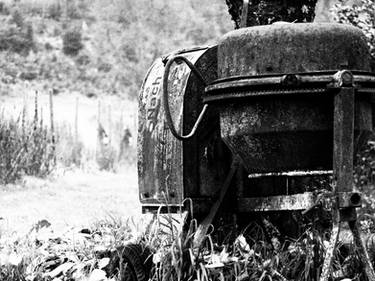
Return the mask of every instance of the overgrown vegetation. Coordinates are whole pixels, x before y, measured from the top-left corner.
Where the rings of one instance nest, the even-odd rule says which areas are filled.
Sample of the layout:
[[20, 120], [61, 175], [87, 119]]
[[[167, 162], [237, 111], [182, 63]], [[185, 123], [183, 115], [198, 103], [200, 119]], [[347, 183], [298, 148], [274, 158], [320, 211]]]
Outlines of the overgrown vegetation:
[[34, 113], [34, 120], [28, 121], [25, 115], [26, 110], [25, 106], [21, 116], [17, 119], [10, 118], [5, 118], [4, 111], [1, 116], [0, 131], [0, 184], [12, 183], [19, 179], [24, 175], [43, 177], [50, 173], [55, 163], [55, 143], [53, 142], [52, 135], [48, 128], [44, 123], [43, 117], [39, 115], [38, 103], [36, 98]]
[[[121, 280], [127, 265], [123, 248], [132, 245], [140, 245], [138, 253], [142, 255], [150, 272], [150, 281], [179, 281], [195, 280], [199, 281], [218, 280], [222, 281], [237, 280], [267, 280], [284, 281], [289, 280], [310, 281], [319, 276], [328, 241], [326, 236], [308, 227], [300, 238], [280, 240], [268, 231], [278, 231], [264, 218], [271, 230], [257, 223], [251, 223], [231, 240], [218, 244], [209, 234], [200, 248], [194, 247], [193, 238], [197, 228], [196, 221], [192, 220], [184, 231], [176, 216], [166, 215], [157, 215], [154, 221], [145, 220], [137, 224], [133, 221], [110, 218], [99, 222], [89, 228], [72, 230], [62, 234], [54, 233], [49, 223], [44, 220], [38, 222], [25, 238], [14, 238], [11, 243], [3, 239], [0, 254], [0, 275], [3, 280], [31, 280], [35, 281], [56, 280], [95, 280], [108, 281]], [[340, 245], [333, 262], [333, 280], [363, 280], [363, 273], [350, 240], [347, 244]]]
[[35, 47], [34, 43], [34, 35], [33, 28], [31, 23], [26, 21], [23, 14], [17, 9], [14, 9], [10, 17], [4, 17], [0, 18], [1, 22], [0, 35], [0, 51], [9, 51], [26, 55], [30, 52], [29, 51]]
[[[31, 79], [62, 92], [76, 91], [89, 96], [102, 96], [108, 94], [135, 99], [145, 74], [154, 59], [166, 53], [184, 47], [211, 44], [224, 33], [232, 28], [224, 1], [194, 0], [173, 2], [158, 0], [123, 1], [117, 0], [94, 1], [82, 0], [65, 1], [27, 0], [16, 1], [9, 0], [2, 3], [3, 7], [0, 11], [0, 20], [2, 24], [0, 31], [0, 50], [13, 51], [7, 53], [7, 61], [16, 66], [13, 70], [13, 83], [23, 78], [18, 73], [31, 72], [35, 74]], [[0, 75], [9, 73], [9, 67], [5, 66], [0, 71]], [[12, 52], [23, 53], [23, 56], [18, 56]]]
[[82, 35], [80, 31], [81, 30], [74, 29], [73, 30], [69, 30], [64, 33], [63, 38], [63, 51], [65, 55], [76, 56], [83, 47], [82, 40]]
[[361, 29], [367, 38], [370, 51], [373, 57], [375, 57], [375, 15], [374, 0], [361, 0], [359, 5], [345, 5], [343, 0], [340, 0], [338, 4], [335, 5], [332, 11], [333, 12], [335, 21], [342, 23], [351, 24]]
[[[225, 3], [219, 0], [213, 2], [208, 0], [202, 1], [194, 0], [173, 2], [158, 0], [151, 1], [111, 0], [98, 1], [78, 0], [65, 1], [57, 0], [23, 0], [17, 1], [5, 0], [0, 2], [0, 96], [17, 96], [22, 95], [31, 88], [37, 88], [42, 92], [52, 91], [54, 95], [78, 93], [95, 100], [107, 95], [114, 95], [124, 99], [134, 100], [137, 96], [142, 80], [153, 60], [169, 51], [194, 45], [211, 43], [232, 28]], [[123, 120], [114, 120], [108, 124], [98, 124], [98, 143], [96, 151], [89, 151], [77, 135], [75, 124], [56, 124], [57, 163], [69, 167], [97, 166], [101, 170], [117, 170], [118, 163], [134, 161], [136, 149], [127, 144], [125, 130], [129, 127], [119, 124]], [[100, 126], [108, 136], [101, 138]], [[88, 159], [94, 159], [95, 164], [87, 163]], [[109, 132], [112, 125], [117, 134]], [[135, 137], [134, 125], [130, 134]], [[18, 176], [8, 180], [12, 182], [21, 176]], [[11, 122], [16, 122], [14, 117]]]
[[[47, 1], [19, 2], [19, 12], [31, 18], [31, 25], [26, 25], [13, 5], [0, 5], [0, 12], [4, 16], [12, 15], [10, 20], [5, 20], [3, 36], [0, 29], [0, 44], [5, 52], [0, 54], [4, 58], [1, 68], [1, 79], [4, 84], [12, 85], [22, 80], [38, 81], [53, 89], [57, 94], [62, 91], [78, 91], [92, 98], [105, 93], [135, 97], [142, 79], [151, 61], [164, 52], [188, 45], [203, 44], [214, 40], [227, 30], [221, 19], [227, 17], [225, 3], [210, 5], [199, 0], [182, 1], [177, 4], [164, 1], [92, 1], [90, 8], [84, 0], [76, 1]], [[219, 244], [209, 234], [204, 245], [197, 250], [193, 245], [193, 238], [197, 228], [196, 221], [192, 221], [185, 232], [177, 226], [175, 220], [167, 216], [166, 222], [160, 217], [142, 234], [129, 223], [110, 219], [89, 228], [62, 234], [53, 233], [48, 222], [41, 221], [34, 226], [26, 237], [1, 242], [0, 253], [0, 280], [88, 280], [117, 280], [122, 273], [116, 262], [121, 254], [118, 249], [130, 242], [143, 242], [153, 254], [153, 267], [151, 279], [155, 281], [216, 280], [301, 280], [310, 281], [319, 274], [327, 242], [327, 235], [309, 226], [299, 239], [280, 239], [269, 234], [263, 226], [253, 223], [236, 235], [234, 239]], [[40, 113], [36, 102], [34, 119], [28, 122], [23, 114], [18, 118], [3, 118], [0, 127], [0, 166], [0, 182], [5, 183], [16, 180], [24, 174], [42, 176], [50, 172], [56, 157], [51, 133]], [[58, 130], [55, 140], [61, 144], [65, 141], [62, 160], [66, 166], [81, 165], [84, 152], [76, 133], [70, 127]], [[333, 280], [361, 280], [362, 269], [358, 267], [353, 248], [349, 247], [347, 252], [337, 253], [333, 267]], [[362, 17], [362, 11], [369, 13], [371, 1], [363, 0], [363, 7], [349, 9], [342, 7], [336, 11], [340, 22], [349, 21], [364, 29], [373, 49], [373, 14]], [[113, 169], [116, 156], [108, 140], [108, 135], [98, 121], [98, 138], [99, 148], [96, 156], [101, 169]], [[356, 173], [356, 181], [359, 187], [372, 183], [374, 164], [374, 144], [370, 143], [359, 163]], [[373, 222], [371, 216], [361, 224], [371, 234]], [[367, 193], [368, 210], [373, 209], [374, 199], [372, 193]], [[73, 41], [63, 38], [75, 37]]]

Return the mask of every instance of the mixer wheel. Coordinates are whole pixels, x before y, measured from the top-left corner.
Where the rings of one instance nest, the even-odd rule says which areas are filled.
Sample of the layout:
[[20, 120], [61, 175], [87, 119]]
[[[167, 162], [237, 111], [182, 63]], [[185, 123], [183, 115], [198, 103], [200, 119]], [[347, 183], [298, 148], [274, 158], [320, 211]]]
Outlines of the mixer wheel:
[[152, 265], [152, 255], [149, 249], [145, 246], [141, 244], [129, 244], [124, 246], [117, 249], [119, 259], [118, 262], [118, 267], [119, 271], [120, 281], [148, 281]]

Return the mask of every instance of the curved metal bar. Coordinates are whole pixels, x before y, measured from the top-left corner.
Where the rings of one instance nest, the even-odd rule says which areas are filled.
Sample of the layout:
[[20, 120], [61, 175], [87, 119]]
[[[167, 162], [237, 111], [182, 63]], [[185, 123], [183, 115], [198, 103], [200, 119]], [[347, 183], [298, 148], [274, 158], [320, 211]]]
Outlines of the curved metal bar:
[[168, 92], [168, 79], [171, 66], [175, 61], [184, 61], [191, 70], [204, 85], [206, 88], [207, 84], [206, 81], [198, 70], [185, 56], [178, 55], [169, 59], [165, 67], [163, 78], [163, 101], [165, 110], [165, 114], [168, 126], [173, 136], [179, 140], [188, 140], [194, 136], [208, 108], [207, 104], [204, 105], [202, 110], [199, 115], [192, 129], [189, 134], [185, 135], [180, 135], [175, 128], [173, 120], [171, 114], [169, 105]]

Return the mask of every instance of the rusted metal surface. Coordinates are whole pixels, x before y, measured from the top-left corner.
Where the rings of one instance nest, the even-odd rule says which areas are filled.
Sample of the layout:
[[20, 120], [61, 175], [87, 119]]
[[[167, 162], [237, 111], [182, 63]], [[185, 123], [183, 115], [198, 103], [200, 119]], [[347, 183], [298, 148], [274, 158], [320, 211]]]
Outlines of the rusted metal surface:
[[361, 30], [350, 25], [314, 23], [299, 23], [295, 24], [289, 24], [258, 26], [232, 31], [223, 36], [218, 46], [218, 78], [225, 78], [239, 76], [298, 73], [320, 71], [338, 70], [342, 69], [371, 71], [369, 62], [370, 58], [366, 40]]
[[353, 238], [359, 258], [364, 266], [367, 277], [371, 280], [375, 280], [375, 273], [368, 254], [360, 235], [356, 220], [357, 218], [354, 207], [360, 205], [360, 194], [354, 193], [350, 193], [353, 188], [353, 175], [354, 129], [354, 99], [355, 91], [353, 87], [342, 87], [351, 84], [348, 78], [345, 82], [345, 72], [337, 72], [335, 84], [339, 87], [334, 99], [334, 142], [333, 157], [334, 161], [333, 165], [334, 173], [332, 217], [333, 224], [332, 228], [330, 241], [326, 252], [320, 281], [329, 281], [332, 262], [340, 230], [340, 221], [347, 221], [353, 234]]
[[[197, 199], [201, 198], [204, 199], [214, 198], [221, 187], [229, 171], [231, 160], [231, 156], [229, 151], [221, 139], [220, 134], [220, 126], [219, 113], [214, 109], [210, 108], [206, 113], [198, 130], [196, 135], [190, 140], [184, 143], [184, 196]], [[184, 134], [188, 133], [197, 119], [202, 109], [203, 105], [204, 86], [193, 74], [189, 79], [187, 89], [185, 93], [184, 112], [185, 123], [184, 128]], [[198, 70], [203, 74], [206, 81], [212, 83], [217, 77], [217, 48], [210, 48], [195, 64]], [[201, 201], [197, 200], [196, 208], [197, 212], [205, 210], [205, 206], [199, 206]]]
[[[315, 192], [304, 192], [304, 193], [289, 195], [271, 196], [265, 197], [237, 198], [236, 210], [240, 212], [249, 212], [258, 211], [262, 212], [266, 211], [299, 210], [310, 210], [320, 204], [327, 206], [331, 203], [331, 199], [328, 195], [319, 196], [319, 194]], [[339, 203], [339, 208], [356, 208], [361, 207], [361, 195], [356, 192], [342, 192], [337, 194], [337, 199]]]
[[[190, 139], [182, 143], [173, 136], [166, 122], [164, 108], [161, 97], [161, 84], [166, 63], [174, 56], [184, 56], [203, 74], [208, 83], [217, 79], [216, 47], [197, 49], [180, 51], [157, 60], [147, 76], [141, 91], [139, 107], [138, 162], [139, 188], [143, 212], [156, 212], [160, 206], [168, 205], [174, 210], [178, 210], [184, 198], [197, 198], [198, 205], [201, 198], [210, 198], [218, 192], [228, 172], [231, 156], [220, 137], [219, 116], [216, 110], [208, 110], [196, 132]], [[205, 86], [193, 72], [183, 63], [177, 61], [170, 64], [170, 73], [168, 81], [168, 98], [171, 108], [170, 113], [177, 132], [186, 135], [191, 131], [204, 105], [202, 99]], [[197, 213], [208, 209], [196, 205]]]
[[327, 93], [327, 88], [323, 87], [319, 88], [310, 88], [288, 89], [279, 89], [269, 90], [265, 89], [253, 90], [250, 91], [246, 90], [237, 90], [239, 89], [232, 90], [230, 96], [226, 93], [218, 93], [214, 95], [206, 96], [204, 101], [208, 103], [215, 102], [222, 102], [224, 101], [229, 103], [235, 101], [239, 99], [259, 97], [286, 96], [295, 95], [297, 94], [302, 95], [304, 94], [310, 96], [314, 96], [319, 94], [323, 94]]
[[[337, 242], [340, 230], [340, 217], [338, 192], [352, 191], [353, 175], [352, 176], [353, 166], [353, 150], [354, 128], [354, 96], [355, 92], [353, 87], [347, 88], [340, 88], [338, 93], [334, 96], [334, 109], [333, 146], [333, 160], [334, 181], [333, 188], [332, 227], [331, 236], [324, 261], [320, 281], [328, 281], [330, 276], [333, 257]], [[341, 81], [337, 81], [338, 84], [342, 84]], [[336, 78], [340, 79], [339, 74]]]
[[181, 141], [190, 139], [194, 136], [196, 132], [198, 127], [202, 120], [207, 110], [208, 106], [207, 104], [204, 105], [202, 110], [200, 113], [198, 118], [190, 132], [186, 135], [180, 135], [175, 128], [173, 120], [171, 116], [170, 108], [169, 103], [168, 86], [169, 82], [169, 75], [171, 67], [175, 62], [184, 62], [194, 74], [205, 87], [207, 84], [204, 78], [192, 62], [191, 62], [185, 57], [181, 55], [176, 55], [178, 56], [173, 56], [169, 58], [165, 66], [165, 69], [163, 77], [163, 101], [166, 121], [169, 129], [174, 137]]
[[322, 170], [320, 171], [296, 171], [280, 172], [260, 173], [256, 173], [250, 174], [249, 173], [248, 178], [255, 178], [274, 177], [278, 177], [282, 176], [289, 177], [298, 177], [315, 176], [328, 175], [332, 175], [334, 171], [330, 170], [326, 171], [327, 170]]
[[[142, 203], [154, 203], [167, 202], [173, 204], [181, 203], [183, 196], [183, 145], [173, 137], [165, 121], [164, 114], [164, 108], [161, 102], [161, 91], [164, 68], [164, 64], [161, 59], [158, 59], [151, 68], [145, 80], [140, 93], [139, 102], [138, 164], [138, 172], [140, 199]], [[171, 112], [177, 128], [183, 128], [183, 124], [184, 120], [182, 114], [183, 110], [184, 96], [191, 70], [184, 64], [174, 64], [171, 68], [170, 80], [173, 81], [169, 86], [169, 93]], [[185, 56], [194, 63], [203, 55], [206, 49], [186, 53]]]
[[200, 223], [198, 228], [194, 235], [194, 247], [198, 249], [206, 237], [207, 232], [213, 221], [219, 209], [223, 202], [225, 196], [232, 182], [234, 176], [237, 171], [240, 162], [236, 159], [234, 159], [231, 166], [230, 170], [220, 190], [218, 197], [212, 205], [209, 212], [202, 222]]
[[353, 188], [353, 163], [354, 141], [354, 118], [355, 98], [354, 100], [355, 91], [353, 87], [345, 87], [339, 89], [339, 91], [334, 98], [334, 115], [333, 138], [334, 142], [333, 147], [333, 156], [334, 160], [333, 164], [334, 176], [336, 180], [337, 192], [350, 192]]
[[[282, 86], [284, 75], [246, 78], [228, 79], [231, 81], [224, 81], [227, 85], [221, 89], [221, 94], [209, 92], [206, 101], [215, 104], [221, 112], [221, 135], [234, 154], [240, 157], [248, 172], [255, 173], [311, 169], [330, 169], [332, 165], [332, 157], [333, 101], [336, 72], [321, 72], [317, 73], [299, 75], [299, 82], [304, 88]], [[370, 95], [356, 90], [355, 126], [356, 136], [372, 130]], [[359, 89], [362, 84], [375, 86], [370, 78], [375, 78], [372, 74], [360, 72], [352, 80]], [[238, 95], [239, 85], [243, 86], [250, 81], [256, 84]], [[312, 87], [306, 88], [309, 84], [315, 85], [320, 84], [319, 95], [312, 94], [316, 89]], [[257, 91], [257, 86], [262, 85], [261, 91]], [[363, 81], [369, 77], [367, 84]], [[271, 99], [265, 95], [273, 95]], [[227, 83], [234, 83], [229, 87]], [[362, 82], [356, 82], [355, 78]], [[234, 82], [239, 80], [241, 84]], [[242, 98], [241, 102], [237, 99]]]
[[362, 201], [362, 197], [360, 193], [356, 192], [338, 192], [339, 208], [352, 208], [361, 207]]
[[[206, 102], [217, 101], [234, 98], [256, 96], [254, 93], [260, 93], [264, 92], [263, 95], [301, 94], [305, 93], [309, 93], [313, 94], [322, 92], [316, 90], [323, 90], [323, 92], [327, 89], [327, 86], [332, 87], [337, 87], [335, 76], [338, 72], [336, 71], [322, 72], [292, 74], [284, 75], [266, 75], [242, 77], [233, 77], [225, 79], [219, 79], [205, 88], [208, 95], [204, 98]], [[352, 81], [360, 94], [363, 87], [366, 88], [372, 87], [372, 93], [375, 86], [375, 74], [373, 73], [360, 71], [355, 71], [350, 73], [352, 74]], [[235, 97], [231, 97], [233, 90], [236, 94], [242, 91], [246, 93], [241, 96], [237, 95]], [[269, 87], [273, 87], [272, 91]]]
[[[355, 91], [353, 87], [349, 87], [345, 88], [339, 88], [339, 89], [334, 98], [334, 111], [333, 142], [333, 169], [334, 179], [333, 186], [332, 219], [332, 227], [331, 236], [324, 261], [320, 281], [328, 281], [330, 276], [332, 261], [340, 230], [340, 210], [339, 212], [340, 202], [338, 196], [339, 192], [350, 192], [353, 188], [353, 153], [354, 131], [354, 97]], [[337, 81], [337, 84], [344, 85], [339, 72], [336, 77]]]
[[[283, 24], [244, 29], [230, 33], [223, 37], [218, 47], [178, 52], [157, 60], [147, 75], [140, 94], [138, 147], [140, 196], [144, 212], [176, 212], [181, 210], [184, 198], [191, 198], [194, 211], [201, 220], [201, 226], [196, 233], [195, 246], [200, 245], [219, 210], [231, 213], [269, 212], [274, 211], [301, 211], [303, 215], [321, 204], [331, 207], [333, 224], [320, 281], [330, 280], [332, 261], [340, 230], [340, 222], [349, 222], [358, 251], [370, 280], [375, 279], [375, 274], [355, 223], [357, 218], [355, 208], [361, 207], [361, 194], [352, 191], [353, 156], [357, 150], [362, 138], [373, 130], [375, 95], [375, 75], [370, 72], [368, 51], [365, 39], [358, 29], [349, 26], [317, 24]], [[165, 87], [166, 98], [161, 103], [161, 85]], [[210, 84], [205, 88], [200, 72]], [[164, 119], [166, 107], [168, 113]]]
[[[328, 281], [330, 277], [332, 269], [332, 264], [334, 253], [335, 252], [341, 226], [340, 223], [340, 214], [338, 206], [338, 200], [334, 196], [334, 200], [332, 206], [332, 227], [331, 234], [328, 246], [326, 250], [323, 266], [320, 278], [319, 280], [322, 281]], [[334, 193], [336, 188], [334, 186]]]
[[316, 195], [310, 191], [305, 193], [292, 195], [286, 195], [265, 197], [251, 198], [237, 198], [237, 210], [240, 212], [246, 212], [259, 211], [263, 212], [265, 211], [296, 210], [303, 210], [308, 209], [315, 205], [316, 199]]
[[[224, 36], [218, 45], [218, 81], [206, 88], [207, 94], [205, 102], [214, 104], [220, 112], [221, 136], [234, 155], [238, 156], [249, 173], [277, 172], [282, 171], [332, 169], [333, 92], [331, 88], [336, 86], [334, 75], [344, 67], [358, 71], [358, 91], [356, 96], [355, 121], [356, 136], [372, 131], [370, 94], [360, 92], [361, 86], [373, 87], [374, 77], [370, 73], [368, 49], [361, 31], [351, 26], [324, 24], [289, 24], [280, 26], [260, 26], [233, 31]], [[329, 53], [325, 50], [336, 50]]]

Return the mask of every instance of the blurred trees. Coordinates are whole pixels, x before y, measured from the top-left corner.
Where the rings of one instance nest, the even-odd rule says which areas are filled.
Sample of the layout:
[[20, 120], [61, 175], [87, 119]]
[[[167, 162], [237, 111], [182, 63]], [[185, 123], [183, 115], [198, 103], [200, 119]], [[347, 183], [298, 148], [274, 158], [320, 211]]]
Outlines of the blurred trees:
[[133, 93], [137, 92], [149, 66], [158, 57], [174, 50], [199, 45], [213, 44], [220, 36], [232, 28], [225, 3], [220, 0], [205, 0], [201, 1], [195, 0], [183, 1], [141, 0], [137, 1], [125, 0], [103, 1], [96, 1], [94, 10], [98, 21], [91, 26], [95, 32], [94, 36], [103, 40], [93, 40], [93, 47], [100, 55], [101, 64], [105, 63], [110, 68], [110, 72], [117, 72], [121, 78], [118, 82], [129, 89]]
[[[89, 96], [97, 96], [105, 94], [113, 94], [125, 97], [136, 98], [144, 76], [155, 58], [174, 50], [199, 45], [213, 44], [223, 34], [233, 28], [224, 0], [176, 0], [170, 1], [154, 0], [23, 0], [3, 2], [0, 11], [0, 21], [4, 23], [0, 29], [0, 59], [5, 56], [10, 65], [15, 65], [16, 79], [25, 71], [25, 65], [32, 66], [32, 72], [39, 74], [32, 78], [50, 88], [55, 88], [60, 92], [68, 92], [77, 91]], [[25, 50], [20, 56], [14, 53], [13, 43]], [[10, 72], [0, 68], [0, 77], [4, 76], [1, 71]], [[24, 43], [30, 44], [23, 48]], [[9, 14], [14, 16], [9, 20]], [[9, 47], [10, 41], [13, 45]]]

